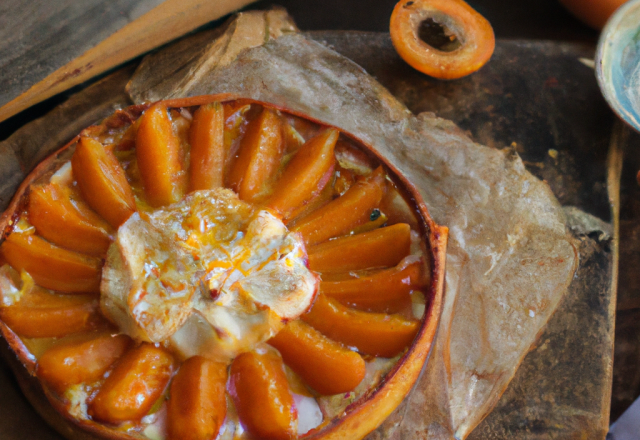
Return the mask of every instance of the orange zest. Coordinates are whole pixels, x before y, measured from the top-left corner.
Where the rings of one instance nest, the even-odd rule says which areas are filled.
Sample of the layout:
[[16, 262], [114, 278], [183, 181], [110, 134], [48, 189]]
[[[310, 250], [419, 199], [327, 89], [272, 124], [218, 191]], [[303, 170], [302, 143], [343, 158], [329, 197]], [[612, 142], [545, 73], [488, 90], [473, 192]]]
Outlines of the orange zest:
[[[495, 39], [492, 27], [486, 19], [462, 0], [402, 0], [396, 4], [391, 17], [390, 28], [392, 42], [398, 53], [406, 62], [417, 70], [435, 78], [450, 80], [460, 78], [479, 70], [491, 58], [495, 45]], [[459, 46], [449, 51], [441, 50], [427, 43], [420, 38], [420, 26], [429, 20], [445, 27], [445, 35], [450, 39], [459, 41]]]

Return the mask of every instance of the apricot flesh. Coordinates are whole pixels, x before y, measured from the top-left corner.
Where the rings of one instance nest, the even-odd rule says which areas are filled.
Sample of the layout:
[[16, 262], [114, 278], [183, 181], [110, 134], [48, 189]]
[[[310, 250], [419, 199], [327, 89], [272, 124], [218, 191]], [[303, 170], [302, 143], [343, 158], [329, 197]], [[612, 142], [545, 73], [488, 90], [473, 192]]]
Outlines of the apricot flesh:
[[37, 376], [46, 383], [61, 396], [68, 387], [77, 384], [94, 382], [102, 377], [116, 360], [120, 358], [130, 346], [132, 342], [128, 336], [122, 335], [113, 336], [109, 334], [104, 334], [92, 339], [56, 345], [47, 350], [38, 360], [36, 372]]
[[286, 365], [299, 375], [309, 386], [322, 395], [331, 395], [351, 391], [361, 382], [365, 375], [365, 362], [359, 354], [328, 338], [304, 322], [297, 320], [290, 323], [274, 337], [267, 342], [277, 349], [281, 354]]
[[309, 246], [323, 242], [329, 239], [346, 233], [369, 220], [373, 209], [378, 206], [386, 190], [385, 175], [381, 167], [355, 184], [340, 197], [315, 211], [297, 222], [293, 230], [302, 234], [305, 243]]
[[320, 291], [327, 296], [335, 299], [344, 304], [360, 309], [371, 311], [384, 311], [391, 304], [408, 300], [411, 290], [420, 290], [428, 286], [428, 279], [424, 273], [423, 264], [421, 260], [400, 267], [381, 270], [373, 273], [355, 277], [347, 273], [342, 280], [329, 277], [327, 281], [323, 280], [320, 285]]
[[167, 351], [148, 343], [144, 343], [139, 346], [130, 350], [119, 361], [112, 372], [101, 387], [89, 406], [89, 414], [94, 418], [101, 421], [116, 424], [126, 421], [137, 421], [147, 414], [156, 401], [161, 397], [174, 371], [174, 359]]
[[283, 440], [297, 438], [297, 412], [295, 406], [283, 368], [282, 361], [276, 354], [269, 352], [261, 354], [254, 351], [244, 353], [235, 358], [231, 365], [229, 386], [228, 390], [235, 404], [241, 422], [252, 435], [261, 439]]
[[211, 361], [200, 356], [196, 356], [188, 359], [182, 364], [171, 385], [167, 409], [167, 427], [169, 440], [210, 440], [216, 438], [225, 419], [227, 404], [225, 394], [225, 390], [227, 379], [227, 368], [226, 364]]
[[308, 203], [320, 194], [329, 181], [335, 166], [334, 148], [340, 132], [333, 128], [329, 128], [305, 143], [287, 166], [279, 180], [267, 205], [270, 208], [281, 214], [283, 219], [288, 220], [297, 208]]
[[189, 191], [212, 189], [223, 186], [224, 180], [224, 170], [226, 158], [226, 150], [224, 140], [224, 108], [219, 102], [202, 106], [195, 112], [189, 134], [189, 138], [191, 146], [190, 171], [190, 178]]
[[49, 289], [72, 293], [91, 292], [98, 292], [100, 283], [102, 261], [97, 258], [64, 249], [53, 245], [37, 236], [20, 233], [14, 233], [9, 235], [0, 247], [3, 255], [11, 266], [18, 271], [24, 270], [30, 274], [38, 285]]
[[115, 228], [125, 222], [136, 209], [133, 193], [123, 170], [115, 156], [99, 142], [91, 138], [81, 137], [71, 160], [73, 174], [82, 195], [87, 204]]
[[109, 225], [96, 214], [81, 200], [71, 200], [70, 191], [55, 184], [49, 184], [45, 186], [33, 187], [29, 195], [28, 214], [30, 223], [35, 227], [38, 234], [52, 243], [70, 250], [97, 256], [105, 255], [111, 241], [110, 233], [111, 229]]
[[369, 313], [348, 308], [320, 293], [310, 312], [302, 316], [303, 320], [328, 337], [347, 346], [356, 347], [360, 353], [376, 356], [392, 357], [400, 353], [409, 346], [418, 331], [420, 322], [416, 320], [408, 320], [399, 315], [391, 315], [383, 313]]
[[379, 267], [389, 267], [397, 265], [401, 260], [409, 254], [411, 244], [410, 227], [407, 223], [394, 225], [355, 235], [342, 237], [313, 246], [308, 249], [309, 265], [310, 269], [319, 272], [344, 272]]
[[174, 131], [165, 106], [155, 105], [148, 109], [141, 118], [136, 137], [136, 155], [141, 178], [148, 203], [155, 208], [177, 202], [182, 199], [186, 189], [186, 178], [182, 161], [180, 141]]
[[28, 338], [40, 338], [61, 337], [76, 333], [94, 330], [105, 326], [106, 322], [100, 313], [98, 299], [91, 295], [66, 295], [54, 294], [41, 291], [26, 293], [19, 303], [6, 307], [0, 307], [0, 318], [18, 335]]
[[241, 199], [247, 201], [255, 201], [265, 192], [266, 187], [274, 177], [279, 168], [284, 149], [284, 143], [282, 133], [282, 122], [274, 110], [264, 109], [259, 116], [248, 124], [247, 130], [241, 142], [238, 156], [231, 168], [229, 174], [229, 186], [236, 191]]

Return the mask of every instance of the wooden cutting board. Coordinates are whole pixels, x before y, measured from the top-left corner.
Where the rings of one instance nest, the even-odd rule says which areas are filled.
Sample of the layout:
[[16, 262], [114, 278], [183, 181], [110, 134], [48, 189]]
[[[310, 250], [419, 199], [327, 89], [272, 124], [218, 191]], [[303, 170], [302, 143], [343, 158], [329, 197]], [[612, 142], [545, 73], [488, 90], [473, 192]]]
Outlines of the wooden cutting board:
[[[615, 275], [616, 239], [612, 231], [607, 179], [607, 155], [615, 120], [599, 93], [591, 68], [582, 60], [592, 58], [594, 48], [587, 45], [523, 41], [499, 41], [492, 61], [476, 75], [453, 82], [436, 81], [410, 69], [397, 57], [387, 34], [331, 31], [308, 34], [360, 64], [414, 112], [430, 111], [454, 121], [476, 141], [498, 148], [515, 147], [533, 173], [547, 181], [562, 204], [579, 208], [592, 216], [584, 216], [569, 208], [567, 212], [580, 220], [573, 225], [580, 242], [580, 267], [567, 295], [540, 338], [539, 343], [527, 356], [509, 387], [493, 411], [469, 437], [475, 439], [602, 438], [608, 427], [612, 363], [615, 285], [612, 281]], [[21, 396], [8, 371], [0, 368], [0, 412], [5, 415], [0, 421], [0, 439], [62, 439], [38, 418]], [[108, 93], [118, 94], [116, 82], [100, 94], [106, 101]]]

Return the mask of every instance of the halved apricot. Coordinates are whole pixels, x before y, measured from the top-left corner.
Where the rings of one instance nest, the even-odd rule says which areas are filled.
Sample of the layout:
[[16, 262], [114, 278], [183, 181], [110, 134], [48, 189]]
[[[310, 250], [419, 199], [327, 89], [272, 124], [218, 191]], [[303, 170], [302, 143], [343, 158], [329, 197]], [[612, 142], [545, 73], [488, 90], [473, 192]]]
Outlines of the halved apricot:
[[125, 335], [103, 334], [89, 340], [76, 341], [55, 345], [49, 349], [38, 359], [36, 375], [60, 395], [72, 385], [83, 383], [91, 383], [96, 381], [104, 375], [115, 361], [121, 357], [131, 344], [131, 339]]
[[241, 142], [239, 153], [229, 172], [228, 183], [231, 188], [236, 191], [241, 199], [247, 201], [253, 201], [265, 191], [265, 187], [275, 175], [278, 170], [284, 149], [284, 145], [282, 133], [282, 121], [275, 111], [265, 108], [258, 117], [249, 123], [246, 133]]
[[97, 256], [101, 256], [105, 254], [111, 242], [111, 227], [82, 201], [71, 197], [71, 190], [50, 183], [49, 185], [32, 187], [29, 196], [28, 212], [29, 222], [35, 227], [38, 234], [56, 245], [75, 251]]
[[195, 112], [189, 134], [189, 141], [191, 145], [190, 168], [190, 178], [189, 191], [218, 188], [224, 185], [224, 170], [226, 158], [226, 150], [224, 140], [224, 110], [220, 102], [202, 106]]
[[167, 431], [169, 440], [210, 440], [216, 438], [226, 416], [227, 403], [225, 394], [227, 378], [227, 364], [215, 362], [196, 355], [188, 359], [182, 364], [171, 385], [167, 409]]
[[277, 183], [272, 195], [267, 203], [268, 207], [281, 214], [283, 219], [288, 220], [296, 209], [306, 204], [319, 195], [329, 181], [335, 165], [334, 148], [340, 132], [330, 127], [305, 143], [287, 166]]
[[429, 278], [424, 270], [422, 260], [408, 264], [365, 274], [361, 276], [354, 276], [349, 273], [342, 276], [325, 276], [320, 284], [320, 291], [329, 297], [333, 298], [346, 305], [369, 311], [386, 311], [389, 306], [396, 302], [408, 301], [411, 290], [420, 290], [428, 286]]
[[401, 260], [409, 254], [411, 245], [410, 228], [409, 224], [398, 224], [355, 235], [341, 237], [308, 248], [309, 268], [318, 272], [344, 272], [379, 267], [389, 267], [397, 265]]
[[90, 403], [88, 412], [94, 419], [115, 424], [127, 421], [137, 421], [147, 414], [156, 401], [161, 397], [174, 371], [174, 359], [167, 351], [148, 343], [142, 343], [141, 345], [130, 350], [122, 357]]
[[357, 348], [359, 352], [370, 355], [386, 357], [393, 357], [407, 348], [415, 336], [421, 323], [415, 320], [408, 320], [399, 315], [392, 315], [381, 313], [372, 313], [355, 310], [342, 305], [338, 302], [323, 295], [319, 294], [311, 311], [302, 316], [303, 320], [328, 337], [349, 346]]
[[50, 293], [42, 291], [36, 287], [33, 291], [25, 294], [17, 304], [6, 307], [0, 307], [0, 318], [18, 335], [28, 338], [40, 338], [61, 337], [71, 334], [92, 330], [106, 326], [106, 321], [100, 313], [98, 298], [92, 295], [63, 295]]
[[297, 222], [293, 230], [302, 234], [305, 242], [308, 246], [319, 243], [348, 232], [355, 227], [369, 221], [372, 210], [380, 203], [386, 189], [385, 173], [381, 167], [355, 184], [343, 195]]
[[102, 261], [97, 258], [64, 249], [53, 245], [38, 236], [19, 233], [11, 233], [0, 247], [2, 253], [11, 266], [17, 270], [24, 270], [31, 275], [37, 284], [48, 289], [74, 293], [81, 292], [98, 292], [100, 283]]
[[71, 160], [74, 178], [86, 203], [115, 228], [125, 222], [136, 209], [133, 193], [126, 179], [125, 173], [115, 156], [99, 142], [87, 137], [81, 137]]
[[280, 352], [286, 365], [299, 375], [309, 386], [322, 395], [331, 395], [351, 391], [363, 380], [365, 373], [365, 362], [359, 354], [350, 350], [341, 344], [328, 338], [304, 322], [298, 320], [289, 323], [274, 337], [267, 342]]
[[178, 137], [174, 132], [166, 107], [159, 105], [154, 105], [147, 110], [141, 118], [136, 137], [136, 156], [141, 178], [148, 203], [155, 208], [177, 202], [182, 199], [186, 188], [186, 176], [182, 161], [181, 145]]
[[241, 354], [234, 359], [230, 371], [229, 392], [234, 401], [241, 422], [252, 435], [261, 439], [283, 440], [297, 438], [297, 413], [280, 357], [271, 352], [261, 353], [254, 351]]

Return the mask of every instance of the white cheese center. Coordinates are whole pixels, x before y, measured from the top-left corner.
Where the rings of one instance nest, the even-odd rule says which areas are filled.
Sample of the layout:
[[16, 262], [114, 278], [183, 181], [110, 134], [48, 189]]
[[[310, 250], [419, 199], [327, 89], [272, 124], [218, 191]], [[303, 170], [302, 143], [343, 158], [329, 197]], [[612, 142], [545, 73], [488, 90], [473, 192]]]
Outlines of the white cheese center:
[[101, 283], [101, 306], [104, 313], [126, 333], [138, 340], [167, 343], [185, 357], [200, 355], [216, 360], [228, 360], [275, 335], [287, 321], [298, 317], [311, 307], [318, 285], [318, 279], [306, 266], [307, 256], [301, 237], [288, 231], [283, 222], [267, 211], [257, 210], [241, 200], [229, 189], [193, 192], [180, 202], [149, 214], [135, 213], [119, 228], [116, 239], [109, 249]]

